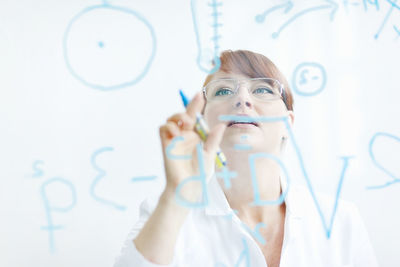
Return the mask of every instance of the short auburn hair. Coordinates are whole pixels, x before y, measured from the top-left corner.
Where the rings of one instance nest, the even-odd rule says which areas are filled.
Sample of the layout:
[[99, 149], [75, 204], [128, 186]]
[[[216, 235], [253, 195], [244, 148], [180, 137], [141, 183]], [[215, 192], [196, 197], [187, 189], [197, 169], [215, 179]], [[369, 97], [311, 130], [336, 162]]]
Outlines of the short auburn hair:
[[[284, 76], [270, 59], [263, 55], [246, 50], [238, 50], [234, 51], [230, 50], [226, 50], [221, 52], [220, 59], [221, 64], [219, 70], [228, 73], [233, 73], [245, 75], [251, 78], [273, 78], [279, 81], [283, 86], [283, 100], [288, 110], [293, 110], [293, 104], [294, 100], [288, 83]], [[203, 86], [207, 85], [213, 78], [213, 73], [207, 76]]]

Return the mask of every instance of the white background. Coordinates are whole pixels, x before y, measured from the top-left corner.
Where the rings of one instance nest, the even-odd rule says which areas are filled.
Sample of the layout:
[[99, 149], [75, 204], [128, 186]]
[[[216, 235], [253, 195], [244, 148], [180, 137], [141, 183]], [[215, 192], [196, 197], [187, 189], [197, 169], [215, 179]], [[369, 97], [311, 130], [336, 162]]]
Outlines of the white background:
[[[100, 90], [77, 79], [66, 65], [65, 46], [75, 72], [94, 82], [108, 86], [132, 80], [142, 72], [153, 50], [152, 40], [147, 27], [132, 14], [111, 9], [94, 10], [76, 20], [69, 32], [67, 43], [64, 39], [69, 22], [86, 8], [103, 4], [95, 0], [54, 1], [0, 0], [0, 266], [111, 266], [127, 234], [138, 217], [138, 206], [143, 199], [162, 190], [164, 183], [158, 128], [172, 113], [184, 111], [177, 90], [182, 89], [191, 97], [200, 89], [206, 74], [195, 64], [198, 51], [189, 0], [160, 1], [128, 0], [109, 1], [109, 5], [140, 13], [153, 27], [156, 39], [155, 56], [148, 70], [138, 82], [111, 90]], [[314, 188], [334, 196], [342, 168], [341, 156], [354, 156], [345, 175], [341, 196], [358, 204], [381, 266], [399, 266], [400, 231], [399, 194], [400, 187], [398, 183], [376, 190], [366, 190], [367, 186], [382, 185], [394, 179], [378, 167], [369, 153], [370, 141], [377, 132], [384, 132], [398, 137], [378, 137], [373, 146], [373, 154], [377, 162], [395, 177], [400, 177], [400, 160], [399, 86], [400, 38], [394, 27], [400, 28], [400, 9], [395, 8], [389, 13], [391, 6], [387, 0], [378, 0], [379, 10], [369, 0], [329, 1], [338, 5], [331, 21], [331, 8], [310, 9], [330, 4], [325, 0], [293, 1], [293, 7], [285, 13], [283, 7], [270, 12], [263, 23], [256, 23], [255, 16], [288, 1], [255, 1], [222, 0], [220, 23], [221, 49], [246, 49], [261, 53], [272, 59], [285, 75], [293, 88], [294, 69], [303, 62], [321, 63], [326, 72], [326, 85], [318, 95], [302, 96], [295, 92], [295, 118], [294, 132]], [[41, 188], [57, 177], [70, 181], [76, 194], [76, 203], [64, 212], [50, 209], [53, 224], [65, 227], [54, 231], [54, 253], [50, 252], [49, 231], [40, 229], [49, 225]], [[66, 208], [73, 203], [73, 191], [65, 183], [55, 182], [45, 187], [45, 196], [52, 207]], [[293, 183], [304, 183], [293, 148], [288, 145], [287, 160]], [[197, 15], [203, 36], [212, 33], [210, 15], [202, 13]], [[272, 38], [272, 34], [293, 17], [304, 11], [304, 15], [298, 17], [281, 32], [278, 38]], [[94, 184], [96, 196], [126, 208], [121, 210], [110, 204], [98, 201], [90, 191]], [[154, 181], [132, 182], [132, 177], [157, 176]], [[98, 167], [104, 170], [103, 177], [94, 167], [91, 156], [102, 150], [95, 160]], [[202, 47], [213, 47], [208, 37], [201, 40]], [[204, 12], [207, 0], [198, 0]], [[331, 210], [326, 210], [325, 217], [330, 218]]]

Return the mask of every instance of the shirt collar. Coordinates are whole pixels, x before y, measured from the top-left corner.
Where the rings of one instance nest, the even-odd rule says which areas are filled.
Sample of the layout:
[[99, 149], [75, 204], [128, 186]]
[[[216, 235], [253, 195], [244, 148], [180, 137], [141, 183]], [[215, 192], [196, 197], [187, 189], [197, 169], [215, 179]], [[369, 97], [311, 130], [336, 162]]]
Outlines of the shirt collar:
[[224, 193], [218, 182], [215, 173], [210, 180], [207, 185], [208, 193], [208, 204], [205, 208], [205, 211], [206, 215], [215, 215], [220, 216], [227, 215], [232, 213], [232, 209], [231, 209]]
[[[210, 180], [207, 185], [208, 193], [208, 204], [205, 208], [205, 214], [211, 216], [222, 216], [231, 215], [233, 212], [220, 185], [217, 180], [215, 173]], [[288, 190], [284, 202], [285, 200], [287, 214], [289, 214], [295, 218], [301, 218], [303, 213], [304, 206], [296, 186], [289, 186], [287, 180], [283, 178], [282, 179], [283, 175], [281, 175], [281, 182], [282, 192]]]

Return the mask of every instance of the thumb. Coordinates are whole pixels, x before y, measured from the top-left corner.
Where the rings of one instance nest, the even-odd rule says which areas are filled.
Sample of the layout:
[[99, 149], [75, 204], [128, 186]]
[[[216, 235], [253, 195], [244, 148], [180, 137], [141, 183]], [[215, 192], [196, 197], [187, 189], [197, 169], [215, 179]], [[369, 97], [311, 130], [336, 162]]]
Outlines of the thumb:
[[225, 130], [227, 126], [226, 122], [222, 123], [220, 123], [214, 126], [209, 133], [203, 147], [205, 152], [212, 154], [216, 154], [218, 148], [223, 136]]

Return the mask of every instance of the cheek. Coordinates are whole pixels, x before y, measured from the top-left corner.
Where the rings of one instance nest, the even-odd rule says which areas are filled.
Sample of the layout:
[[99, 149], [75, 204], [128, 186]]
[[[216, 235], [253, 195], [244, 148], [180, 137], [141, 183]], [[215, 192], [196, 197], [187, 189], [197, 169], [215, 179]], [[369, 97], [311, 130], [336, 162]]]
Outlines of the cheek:
[[269, 141], [274, 142], [278, 141], [284, 136], [286, 132], [286, 128], [283, 122], [272, 122], [270, 123], [266, 122], [261, 126], [263, 129], [264, 135], [266, 139], [267, 140], [271, 140]]
[[285, 116], [287, 113], [286, 106], [285, 108], [283, 101], [282, 103], [278, 102], [275, 102], [275, 103], [260, 105], [257, 106], [256, 110], [259, 115], [259, 116], [272, 117], [276, 117]]
[[221, 114], [222, 115], [227, 113], [224, 113], [222, 108], [221, 105], [219, 105], [207, 104], [205, 107], [203, 116], [210, 129], [220, 122], [218, 118]]

